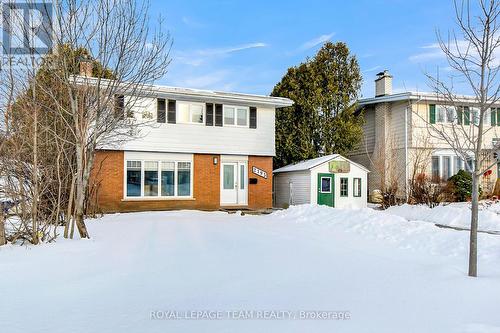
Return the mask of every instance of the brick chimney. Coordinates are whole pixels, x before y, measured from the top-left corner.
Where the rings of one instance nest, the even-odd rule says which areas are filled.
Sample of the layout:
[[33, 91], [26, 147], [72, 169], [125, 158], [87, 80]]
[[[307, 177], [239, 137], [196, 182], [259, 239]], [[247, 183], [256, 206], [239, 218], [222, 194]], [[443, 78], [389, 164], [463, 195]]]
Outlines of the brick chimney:
[[85, 59], [80, 61], [80, 75], [83, 76], [88, 77], [92, 77], [93, 64], [92, 63], [90, 60]]
[[377, 78], [375, 80], [375, 97], [383, 96], [392, 94], [392, 77], [389, 73], [388, 70], [384, 70], [384, 71], [377, 74]]

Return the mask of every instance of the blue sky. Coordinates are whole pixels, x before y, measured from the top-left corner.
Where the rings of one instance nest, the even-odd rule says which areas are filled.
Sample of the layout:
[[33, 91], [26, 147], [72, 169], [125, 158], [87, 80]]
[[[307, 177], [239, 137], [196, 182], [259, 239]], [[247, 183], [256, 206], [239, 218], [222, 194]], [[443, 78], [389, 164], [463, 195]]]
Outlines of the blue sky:
[[165, 1], [153, 0], [151, 6], [152, 19], [159, 13], [165, 18], [167, 27], [173, 37], [172, 60], [167, 76], [158, 83], [178, 86], [262, 94], [269, 94], [288, 68], [297, 64], [314, 55], [325, 40], [346, 42], [359, 61], [364, 81], [362, 91], [362, 97], [372, 97], [374, 93], [374, 77], [379, 70], [388, 69], [394, 77], [394, 91], [414, 90], [429, 91], [424, 72], [435, 72], [439, 65], [440, 70], [447, 67], [445, 60], [436, 46], [436, 28], [445, 33], [454, 26], [454, 13], [452, 0], [409, 0], [295, 1]]

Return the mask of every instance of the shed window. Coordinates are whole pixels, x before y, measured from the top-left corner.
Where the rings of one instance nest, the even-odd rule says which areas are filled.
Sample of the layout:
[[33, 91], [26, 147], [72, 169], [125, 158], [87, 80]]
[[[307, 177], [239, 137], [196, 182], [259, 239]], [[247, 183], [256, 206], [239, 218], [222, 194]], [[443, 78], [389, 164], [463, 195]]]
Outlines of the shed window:
[[331, 193], [331, 178], [329, 177], [322, 177], [321, 180], [321, 193]]
[[348, 178], [340, 178], [340, 196], [343, 197], [347, 197], [348, 195]]
[[353, 181], [353, 196], [356, 197], [361, 197], [361, 178], [354, 178]]

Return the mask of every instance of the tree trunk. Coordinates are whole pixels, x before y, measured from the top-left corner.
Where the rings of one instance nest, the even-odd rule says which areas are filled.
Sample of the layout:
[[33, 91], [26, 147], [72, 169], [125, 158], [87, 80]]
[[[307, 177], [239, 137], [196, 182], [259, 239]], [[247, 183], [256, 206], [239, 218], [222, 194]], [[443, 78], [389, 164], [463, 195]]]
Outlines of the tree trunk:
[[86, 228], [84, 220], [84, 212], [85, 190], [85, 182], [83, 174], [79, 174], [76, 182], [76, 186], [75, 191], [76, 191], [75, 210], [75, 222], [81, 238], [90, 238]]
[[480, 176], [475, 172], [473, 173], [472, 196], [471, 223], [470, 233], [469, 256], [469, 270], [468, 275], [472, 277], [477, 277], [477, 241], [478, 219], [478, 214], [479, 192], [479, 188]]
[[2, 211], [0, 211], [0, 246], [5, 245], [6, 243], [5, 227], [4, 220], [4, 215]]
[[65, 219], [64, 238], [68, 238], [69, 225], [72, 220], [73, 205], [74, 197], [74, 190], [76, 178], [77, 177], [73, 176], [71, 184], [70, 193], [68, 203], [67, 211]]

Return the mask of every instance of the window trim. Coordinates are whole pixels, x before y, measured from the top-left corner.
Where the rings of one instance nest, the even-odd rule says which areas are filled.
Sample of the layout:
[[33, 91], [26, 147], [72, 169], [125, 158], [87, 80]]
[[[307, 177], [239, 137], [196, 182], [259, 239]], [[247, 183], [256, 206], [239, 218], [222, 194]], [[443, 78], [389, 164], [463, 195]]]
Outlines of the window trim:
[[[191, 159], [145, 159], [132, 158], [124, 160], [124, 173], [123, 186], [124, 190], [123, 195], [123, 200], [173, 200], [194, 199], [193, 195], [194, 183], [194, 176], [193, 172], [194, 168], [194, 161]], [[139, 161], [141, 164], [141, 185], [140, 196], [128, 196], [127, 191], [127, 165], [129, 161]], [[158, 162], [158, 196], [145, 196], [144, 193], [145, 169], [145, 162]], [[161, 196], [161, 166], [162, 162], [174, 162], [174, 196]], [[190, 195], [186, 196], [182, 196], [178, 195], [178, 164], [185, 162], [190, 163]]]
[[[353, 180], [353, 197], [361, 197], [362, 189], [362, 178], [358, 177], [354, 177]], [[356, 181], [357, 179], [359, 182], [359, 186], [357, 187], [355, 183]], [[359, 193], [357, 194], [356, 195], [357, 188], [359, 189]]]
[[[340, 197], [348, 197], [349, 195], [348, 185], [349, 183], [349, 178], [347, 177], [340, 177], [339, 185], [340, 193]], [[346, 193], [344, 196], [342, 193], [342, 180], [346, 180]]]
[[[249, 121], [250, 107], [246, 106], [236, 105], [223, 104], [223, 110], [222, 114], [223, 126], [226, 127], [234, 127], [245, 128], [249, 128]], [[225, 113], [226, 107], [234, 108], [235, 112], [234, 117], [234, 124], [226, 124], [225, 119]], [[246, 125], [238, 125], [237, 122], [237, 110], [239, 109], [246, 109]]]
[[[206, 103], [189, 101], [177, 100], [176, 101], [176, 124], [200, 125], [205, 125], [206, 117]], [[192, 122], [191, 104], [192, 105], [198, 105], [202, 107], [202, 112], [203, 118], [201, 122]], [[189, 121], [187, 122], [180, 121], [181, 118], [179, 114], [181, 108], [180, 105], [182, 104], [188, 104], [189, 106]]]

